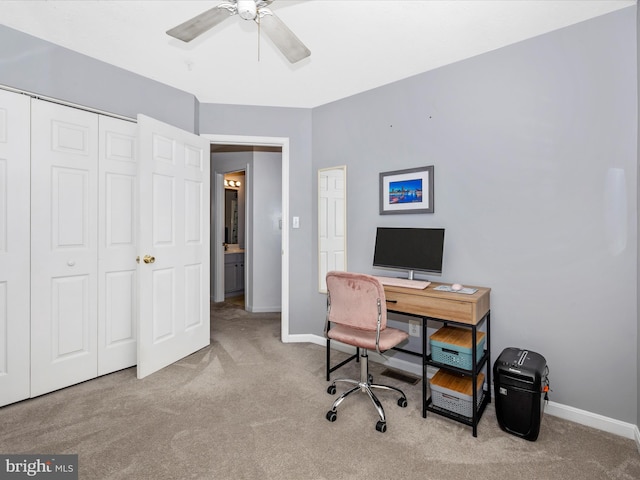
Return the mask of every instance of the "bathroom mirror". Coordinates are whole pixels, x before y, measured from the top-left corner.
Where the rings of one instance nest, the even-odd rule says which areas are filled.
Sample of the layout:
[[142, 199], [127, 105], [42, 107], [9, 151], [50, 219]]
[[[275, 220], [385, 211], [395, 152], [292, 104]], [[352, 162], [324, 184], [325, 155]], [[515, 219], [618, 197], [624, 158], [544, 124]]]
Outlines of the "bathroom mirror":
[[230, 244], [238, 244], [238, 190], [234, 189], [225, 188], [225, 243]]
[[320, 293], [326, 293], [326, 273], [333, 270], [345, 271], [347, 267], [346, 254], [346, 166], [318, 169], [318, 255], [319, 287]]

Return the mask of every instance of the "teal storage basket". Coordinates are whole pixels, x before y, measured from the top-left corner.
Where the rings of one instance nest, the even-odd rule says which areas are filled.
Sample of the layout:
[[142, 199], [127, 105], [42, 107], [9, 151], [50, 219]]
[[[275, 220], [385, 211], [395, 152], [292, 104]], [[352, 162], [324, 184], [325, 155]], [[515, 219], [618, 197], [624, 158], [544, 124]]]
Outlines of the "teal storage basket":
[[[433, 361], [467, 370], [472, 370], [473, 365], [472, 360], [472, 349], [436, 340], [430, 339], [431, 351], [431, 357]], [[486, 337], [484, 336], [477, 341], [476, 350], [476, 361], [480, 360], [484, 352], [484, 348]], [[468, 331], [469, 337], [471, 337], [471, 331]]]

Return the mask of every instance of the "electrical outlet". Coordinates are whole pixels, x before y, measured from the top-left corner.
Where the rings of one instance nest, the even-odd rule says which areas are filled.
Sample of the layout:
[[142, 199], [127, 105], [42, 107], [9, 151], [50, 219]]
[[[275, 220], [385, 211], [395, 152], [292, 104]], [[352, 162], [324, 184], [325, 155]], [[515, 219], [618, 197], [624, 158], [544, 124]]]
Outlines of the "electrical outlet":
[[416, 320], [410, 320], [409, 323], [409, 335], [412, 336], [416, 337], [420, 337], [420, 330], [421, 322]]

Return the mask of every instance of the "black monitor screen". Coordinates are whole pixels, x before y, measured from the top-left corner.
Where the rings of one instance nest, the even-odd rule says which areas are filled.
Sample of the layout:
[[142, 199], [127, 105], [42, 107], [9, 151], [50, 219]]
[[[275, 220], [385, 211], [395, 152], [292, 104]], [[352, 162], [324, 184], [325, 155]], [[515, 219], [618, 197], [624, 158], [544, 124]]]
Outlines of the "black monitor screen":
[[373, 266], [396, 269], [409, 270], [411, 279], [414, 270], [423, 272], [442, 273], [442, 265], [444, 242], [444, 228], [400, 228], [378, 227], [377, 231], [373, 262]]

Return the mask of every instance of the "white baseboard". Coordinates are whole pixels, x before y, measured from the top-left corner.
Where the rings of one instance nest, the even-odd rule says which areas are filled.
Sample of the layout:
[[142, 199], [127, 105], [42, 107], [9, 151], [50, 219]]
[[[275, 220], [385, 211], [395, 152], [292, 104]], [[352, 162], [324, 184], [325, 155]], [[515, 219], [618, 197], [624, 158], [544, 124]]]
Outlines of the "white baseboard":
[[310, 334], [289, 334], [286, 338], [282, 338], [283, 343], [309, 343], [316, 344], [322, 346], [326, 346], [326, 339], [323, 338], [316, 335]]
[[627, 438], [635, 440], [640, 452], [640, 433], [638, 426], [594, 413], [550, 401], [545, 408], [545, 414], [551, 415], [614, 434]]
[[248, 306], [246, 310], [252, 313], [281, 313], [281, 308], [280, 306], [262, 307], [258, 307]]
[[[550, 415], [621, 436], [627, 438], [635, 440], [637, 447], [640, 453], [640, 431], [638, 426], [625, 422], [554, 402], [549, 402], [545, 408], [545, 413]], [[392, 357], [382, 357], [374, 352], [370, 352], [370, 359], [379, 363], [383, 363], [389, 366], [421, 377], [422, 371], [421, 365]], [[303, 342], [312, 343], [322, 346], [326, 346], [326, 338], [316, 335], [304, 334], [306, 335], [289, 335], [285, 342], [296, 343]], [[331, 348], [349, 353], [354, 353], [356, 348], [333, 341]], [[427, 377], [431, 378], [437, 369], [428, 366]]]
[[[255, 313], [281, 313], [282, 310], [280, 305], [275, 306], [258, 307], [248, 306], [246, 307], [248, 312]], [[210, 295], [210, 303], [218, 303], [220, 302], [216, 302], [214, 297]], [[298, 342], [298, 340], [295, 341]]]

